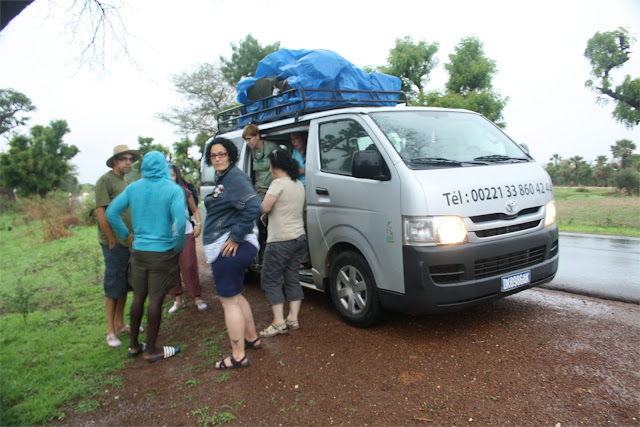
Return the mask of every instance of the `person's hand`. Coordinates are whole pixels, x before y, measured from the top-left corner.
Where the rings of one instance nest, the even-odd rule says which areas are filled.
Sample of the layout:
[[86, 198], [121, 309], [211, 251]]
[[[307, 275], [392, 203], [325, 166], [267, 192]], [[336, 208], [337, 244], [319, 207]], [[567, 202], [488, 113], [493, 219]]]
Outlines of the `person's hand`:
[[223, 245], [221, 249], [221, 254], [224, 256], [235, 256], [236, 254], [237, 248], [239, 247], [239, 243], [235, 242], [229, 238]]
[[131, 232], [127, 238], [127, 242], [129, 246], [132, 246], [134, 238], [133, 236], [133, 232], [132, 234]]
[[195, 238], [199, 237], [199, 236], [201, 233], [202, 229], [202, 225], [200, 224], [196, 224], [194, 227], [194, 231], [193, 233]]
[[267, 214], [262, 214], [260, 217], [260, 221], [261, 221], [263, 225], [267, 226], [266, 220], [267, 216]]
[[110, 251], [111, 250], [115, 247], [116, 243], [116, 240], [114, 236], [112, 234], [111, 236], [107, 236], [108, 242], [108, 246]]

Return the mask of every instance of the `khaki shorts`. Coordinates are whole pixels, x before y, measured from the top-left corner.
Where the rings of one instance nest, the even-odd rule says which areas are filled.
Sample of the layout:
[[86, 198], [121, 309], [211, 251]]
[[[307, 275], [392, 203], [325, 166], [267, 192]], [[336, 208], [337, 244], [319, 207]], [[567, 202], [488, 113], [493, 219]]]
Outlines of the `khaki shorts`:
[[179, 254], [173, 251], [161, 252], [138, 251], [131, 249], [129, 275], [129, 281], [134, 292], [147, 294], [153, 296], [165, 295], [174, 287], [179, 273]]

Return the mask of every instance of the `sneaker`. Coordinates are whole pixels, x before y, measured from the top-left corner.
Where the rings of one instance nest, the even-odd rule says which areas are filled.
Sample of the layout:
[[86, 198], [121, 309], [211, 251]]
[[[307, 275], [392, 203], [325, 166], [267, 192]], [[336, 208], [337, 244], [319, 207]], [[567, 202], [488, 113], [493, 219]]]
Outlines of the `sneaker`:
[[169, 308], [168, 313], [172, 314], [181, 309], [185, 306], [185, 303], [183, 302], [179, 303], [176, 301], [174, 301], [173, 307]]
[[202, 300], [198, 300], [196, 303], [199, 312], [200, 311], [204, 311], [208, 309], [208, 305]]

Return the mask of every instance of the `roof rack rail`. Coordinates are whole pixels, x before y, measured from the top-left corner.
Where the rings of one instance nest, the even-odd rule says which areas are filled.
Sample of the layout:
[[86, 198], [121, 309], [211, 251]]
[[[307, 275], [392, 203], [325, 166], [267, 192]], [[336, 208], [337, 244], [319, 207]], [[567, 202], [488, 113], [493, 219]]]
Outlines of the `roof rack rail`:
[[355, 90], [339, 89], [316, 89], [294, 88], [284, 92], [255, 101], [249, 104], [237, 106], [220, 112], [216, 117], [218, 124], [218, 133], [235, 129], [239, 129], [251, 123], [261, 124], [284, 118], [295, 117], [296, 119], [301, 115], [321, 111], [358, 106], [391, 106], [406, 103], [406, 94], [400, 91]]

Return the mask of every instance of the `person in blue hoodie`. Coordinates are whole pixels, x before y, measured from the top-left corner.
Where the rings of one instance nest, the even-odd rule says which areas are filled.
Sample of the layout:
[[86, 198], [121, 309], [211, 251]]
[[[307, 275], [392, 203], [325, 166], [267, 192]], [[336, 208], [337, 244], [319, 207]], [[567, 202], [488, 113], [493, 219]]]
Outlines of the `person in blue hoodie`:
[[[157, 346], [156, 341], [161, 321], [163, 300], [177, 280], [179, 254], [184, 244], [186, 218], [184, 214], [185, 198], [183, 190], [171, 180], [167, 162], [163, 154], [157, 151], [151, 151], [143, 157], [141, 169], [142, 179], [131, 184], [111, 202], [106, 211], [107, 218], [112, 228], [122, 239], [130, 242], [132, 250], [130, 260], [130, 282], [134, 293], [134, 297], [130, 311], [131, 324], [129, 357], [135, 357], [144, 353], [144, 358], [150, 362], [155, 362], [172, 356], [180, 351], [180, 346]], [[150, 299], [147, 312], [147, 343], [138, 343], [138, 331], [142, 318], [147, 295]], [[131, 234], [119, 215], [127, 208], [131, 210], [133, 233]]]

